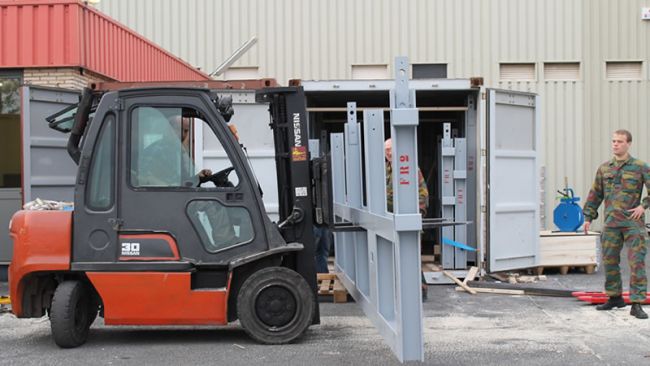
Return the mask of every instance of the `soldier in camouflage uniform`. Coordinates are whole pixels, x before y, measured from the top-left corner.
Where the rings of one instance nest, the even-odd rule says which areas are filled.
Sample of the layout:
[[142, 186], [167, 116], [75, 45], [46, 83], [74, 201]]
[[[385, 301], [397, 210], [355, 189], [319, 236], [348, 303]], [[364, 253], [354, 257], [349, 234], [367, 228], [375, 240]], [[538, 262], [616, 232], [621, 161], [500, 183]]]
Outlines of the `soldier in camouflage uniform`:
[[[393, 196], [392, 173], [391, 159], [392, 159], [392, 139], [386, 139], [385, 144], [386, 188], [387, 208], [389, 212], [393, 212]], [[427, 186], [421, 170], [418, 167], [418, 184], [419, 188], [418, 192], [419, 204], [419, 209], [422, 216], [426, 215], [429, 197], [429, 194]]]
[[[393, 210], [393, 196], [392, 173], [392, 168], [391, 164], [392, 158], [392, 140], [388, 138], [385, 142], [385, 156], [386, 178], [386, 188], [387, 210], [391, 213]], [[419, 210], [423, 218], [426, 214], [429, 195], [425, 180], [418, 166], [418, 187]], [[424, 274], [422, 274], [422, 296], [423, 300], [426, 300], [428, 295], [428, 288], [424, 278]]]
[[617, 130], [613, 135], [612, 142], [613, 158], [600, 166], [584, 207], [585, 222], [584, 229], [586, 233], [589, 229], [591, 221], [598, 217], [597, 209], [604, 200], [604, 225], [602, 236], [603, 260], [606, 274], [605, 289], [609, 298], [606, 303], [597, 307], [598, 310], [609, 310], [626, 306], [622, 296], [622, 285], [620, 267], [620, 254], [624, 245], [628, 245], [628, 259], [631, 271], [630, 280], [630, 301], [633, 305], [630, 314], [640, 319], [648, 319], [640, 304], [646, 299], [647, 283], [645, 264], [648, 236], [645, 226], [644, 211], [650, 207], [650, 195], [641, 200], [644, 184], [650, 192], [650, 165], [630, 156], [628, 151], [632, 141], [632, 135], [627, 130]]

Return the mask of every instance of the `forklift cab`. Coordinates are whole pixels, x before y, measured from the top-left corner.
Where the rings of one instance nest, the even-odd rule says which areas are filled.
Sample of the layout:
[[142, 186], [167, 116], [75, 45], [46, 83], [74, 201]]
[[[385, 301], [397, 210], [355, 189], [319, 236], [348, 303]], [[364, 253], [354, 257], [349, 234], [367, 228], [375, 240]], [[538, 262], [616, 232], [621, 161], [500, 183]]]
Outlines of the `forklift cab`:
[[[154, 270], [161, 268], [184, 270], [195, 266], [200, 273], [202, 266], [209, 265], [214, 287], [225, 284], [228, 265], [232, 260], [286, 245], [266, 215], [255, 180], [237, 142], [205, 91], [189, 89], [158, 89], [154, 92], [135, 89], [108, 92], [103, 95], [86, 135], [81, 151], [75, 198], [72, 268], [76, 270], [98, 269], [107, 270]], [[194, 165], [195, 159], [202, 152], [196, 151], [192, 133], [199, 125], [209, 127], [202, 128], [204, 141], [226, 154], [228, 163], [214, 174]]]
[[[75, 203], [72, 268], [82, 270], [101, 268], [105, 270], [135, 268], [142, 270], [171, 267], [179, 269], [210, 264], [211, 268], [224, 267], [223, 276], [215, 282], [224, 283], [228, 265], [232, 260], [285, 244], [278, 235], [268, 235], [274, 228], [266, 215], [253, 177], [237, 143], [205, 92], [179, 89], [161, 89], [154, 94], [135, 89], [105, 93], [86, 134], [80, 157]], [[195, 166], [195, 157], [201, 153], [194, 149], [193, 132], [200, 125], [205, 125], [203, 139], [226, 154], [229, 163], [214, 174]]]

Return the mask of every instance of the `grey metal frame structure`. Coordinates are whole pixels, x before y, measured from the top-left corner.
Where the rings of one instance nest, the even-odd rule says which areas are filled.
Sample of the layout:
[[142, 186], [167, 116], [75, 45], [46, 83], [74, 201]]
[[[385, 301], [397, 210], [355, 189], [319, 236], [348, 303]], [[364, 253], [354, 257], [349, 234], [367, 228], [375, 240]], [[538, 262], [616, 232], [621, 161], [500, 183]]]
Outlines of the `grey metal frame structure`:
[[[392, 166], [393, 170], [393, 214], [386, 211], [385, 162], [380, 157], [384, 156], [384, 121], [382, 109], [364, 109], [363, 140], [365, 166], [361, 164], [362, 154], [361, 133], [355, 103], [348, 103], [348, 118], [344, 134], [331, 134], [331, 142], [333, 179], [334, 211], [337, 220], [352, 223], [361, 227], [364, 231], [336, 233], [335, 245], [337, 254], [335, 265], [345, 286], [377, 328], [400, 361], [424, 360], [421, 284], [420, 233], [422, 222], [418, 204], [417, 145], [416, 130], [418, 123], [418, 111], [415, 107], [415, 92], [408, 87], [408, 61], [404, 56], [396, 59], [396, 71], [395, 86], [391, 93], [391, 134], [393, 142]], [[363, 196], [365, 192], [367, 206], [363, 206]]]
[[[453, 219], [455, 221], [467, 221], [467, 144], [465, 138], [451, 138], [451, 123], [445, 122], [443, 126], [443, 136], [439, 143], [439, 157], [441, 197], [441, 217]], [[467, 269], [467, 251], [446, 244], [441, 240], [442, 246], [442, 264], [444, 269]], [[453, 227], [442, 227], [441, 236], [467, 245], [468, 234], [467, 226], [457, 226]]]

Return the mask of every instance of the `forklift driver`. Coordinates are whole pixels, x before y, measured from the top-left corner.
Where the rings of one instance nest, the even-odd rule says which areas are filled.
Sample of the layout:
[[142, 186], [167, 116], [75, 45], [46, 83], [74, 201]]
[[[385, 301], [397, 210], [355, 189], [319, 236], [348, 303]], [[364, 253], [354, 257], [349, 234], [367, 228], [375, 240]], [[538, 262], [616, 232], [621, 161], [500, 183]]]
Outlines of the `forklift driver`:
[[[187, 117], [183, 117], [178, 115], [172, 117], [173, 122], [177, 127], [173, 129], [180, 132], [180, 137], [183, 150], [183, 154], [187, 155], [191, 161], [193, 160], [192, 153], [192, 141], [191, 136], [192, 126], [192, 122], [191, 118]], [[212, 171], [209, 169], [202, 169], [197, 173], [200, 183], [207, 182], [207, 178], [212, 175]]]
[[[137, 173], [133, 178], [135, 186], [189, 188], [198, 187], [203, 183], [210, 181], [218, 187], [228, 186], [219, 184], [219, 180], [213, 179], [213, 172], [209, 169], [202, 169], [196, 174], [193, 152], [194, 149], [192, 135], [194, 121], [201, 121], [178, 113], [164, 117], [160, 110], [148, 110], [145, 114], [141, 115], [142, 125], [137, 135], [142, 135], [143, 140], [156, 140], [148, 144], [137, 157], [138, 163]], [[239, 242], [227, 208], [216, 200], [195, 200], [188, 207], [188, 214], [197, 230], [204, 246], [209, 252], [214, 252]], [[165, 117], [167, 123], [155, 123]]]

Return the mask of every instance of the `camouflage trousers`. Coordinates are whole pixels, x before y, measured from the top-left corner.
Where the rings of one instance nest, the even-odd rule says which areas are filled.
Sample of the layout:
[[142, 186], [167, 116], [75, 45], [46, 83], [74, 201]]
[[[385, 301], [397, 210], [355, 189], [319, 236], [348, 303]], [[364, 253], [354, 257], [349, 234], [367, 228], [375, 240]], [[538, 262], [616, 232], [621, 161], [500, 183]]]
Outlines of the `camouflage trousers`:
[[603, 260], [605, 272], [605, 291], [609, 297], [622, 295], [622, 284], [620, 266], [620, 255], [624, 245], [628, 246], [628, 260], [630, 267], [630, 302], [641, 302], [646, 299], [647, 285], [647, 281], [645, 265], [645, 260], [647, 249], [648, 235], [644, 227], [604, 227], [602, 234], [602, 238]]

